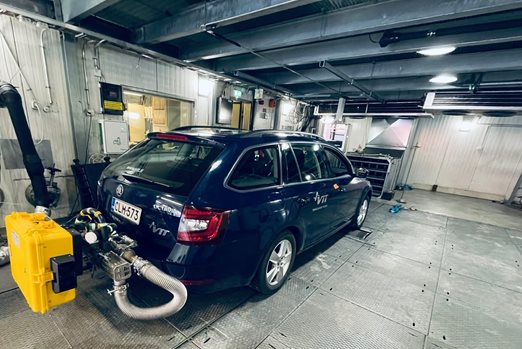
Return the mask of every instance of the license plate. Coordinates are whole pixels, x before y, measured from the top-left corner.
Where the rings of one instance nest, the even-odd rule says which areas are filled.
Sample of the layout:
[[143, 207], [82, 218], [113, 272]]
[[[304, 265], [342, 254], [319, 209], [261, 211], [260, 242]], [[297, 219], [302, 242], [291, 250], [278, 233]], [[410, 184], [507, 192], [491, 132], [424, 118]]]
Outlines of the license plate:
[[111, 212], [115, 213], [115, 214], [124, 218], [137, 225], [139, 224], [141, 216], [142, 209], [126, 202], [119, 199], [113, 197], [111, 203]]

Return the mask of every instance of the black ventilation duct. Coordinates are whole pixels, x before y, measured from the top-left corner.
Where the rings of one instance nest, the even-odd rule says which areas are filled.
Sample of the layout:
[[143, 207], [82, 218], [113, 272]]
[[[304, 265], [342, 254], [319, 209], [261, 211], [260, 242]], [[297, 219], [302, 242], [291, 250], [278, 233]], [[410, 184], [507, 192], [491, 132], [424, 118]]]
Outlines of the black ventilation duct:
[[22, 154], [25, 167], [30, 178], [34, 193], [37, 212], [49, 213], [49, 207], [50, 201], [44, 175], [44, 168], [41, 160], [36, 150], [28, 124], [22, 104], [21, 97], [17, 90], [11, 84], [5, 83], [0, 83], [0, 107], [4, 107], [8, 110]]

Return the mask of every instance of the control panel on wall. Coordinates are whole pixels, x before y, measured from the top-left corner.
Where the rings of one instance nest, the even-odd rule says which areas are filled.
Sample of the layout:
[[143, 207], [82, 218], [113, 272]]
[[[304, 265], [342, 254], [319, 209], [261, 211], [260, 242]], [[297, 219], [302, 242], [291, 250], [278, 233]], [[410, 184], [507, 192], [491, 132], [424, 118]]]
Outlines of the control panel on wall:
[[129, 128], [127, 122], [123, 121], [113, 120], [100, 120], [100, 125], [102, 138], [103, 150], [105, 154], [120, 154], [124, 152], [129, 149]]

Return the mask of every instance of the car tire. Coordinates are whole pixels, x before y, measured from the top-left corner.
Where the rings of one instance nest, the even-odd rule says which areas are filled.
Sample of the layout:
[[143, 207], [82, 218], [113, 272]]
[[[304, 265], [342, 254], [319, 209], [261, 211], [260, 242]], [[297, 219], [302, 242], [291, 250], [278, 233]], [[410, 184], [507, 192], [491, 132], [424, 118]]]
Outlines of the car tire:
[[362, 197], [357, 208], [356, 213], [353, 218], [349, 226], [352, 229], [356, 230], [361, 228], [367, 216], [370, 200], [370, 195], [366, 192]]
[[261, 293], [266, 294], [273, 294], [279, 289], [280, 289], [287, 279], [292, 269], [296, 253], [296, 241], [294, 236], [292, 233], [285, 231], [270, 245], [261, 262], [252, 284], [255, 289]]

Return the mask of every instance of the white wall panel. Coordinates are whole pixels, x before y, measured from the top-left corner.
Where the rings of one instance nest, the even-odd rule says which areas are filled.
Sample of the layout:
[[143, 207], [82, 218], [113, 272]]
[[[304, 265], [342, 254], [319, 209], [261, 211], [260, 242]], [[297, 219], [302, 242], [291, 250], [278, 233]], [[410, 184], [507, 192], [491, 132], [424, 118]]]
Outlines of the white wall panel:
[[516, 172], [522, 157], [522, 127], [512, 127], [490, 126], [486, 136], [480, 159], [469, 187], [470, 190], [500, 195], [509, 198], [517, 181], [520, 174]]
[[[78, 142], [82, 144], [79, 148], [80, 160], [84, 160], [86, 134], [90, 134], [88, 143], [87, 158], [94, 154], [100, 154], [102, 150], [99, 142], [100, 137], [97, 125], [98, 120], [103, 118], [120, 119], [119, 116], [101, 115], [99, 85], [99, 81], [122, 85], [149, 93], [185, 100], [196, 104], [192, 109], [194, 113], [192, 123], [207, 125], [210, 111], [203, 111], [211, 106], [210, 96], [199, 99], [199, 74], [195, 71], [154, 59], [148, 58], [136, 53], [125, 50], [103, 43], [96, 49], [96, 42], [69, 38], [66, 45], [68, 54], [68, 63], [71, 83], [74, 90], [83, 90], [85, 85], [83, 67], [82, 51], [85, 50], [85, 64], [90, 100], [90, 109], [95, 113], [91, 121], [83, 111], [87, 103], [86, 92], [79, 93], [80, 103], [72, 103], [75, 117], [75, 125], [77, 129], [89, 130], [89, 122], [93, 122], [89, 133], [75, 132], [82, 140]], [[198, 102], [205, 105], [199, 107]], [[198, 114], [205, 114], [200, 118]]]
[[[134, 86], [153, 91], [157, 91], [158, 86], [157, 81], [156, 61], [141, 56], [137, 54], [131, 54], [126, 51], [106, 47], [102, 45], [100, 48], [100, 65], [103, 77], [106, 82], [130, 86]], [[92, 63], [87, 66], [93, 67]], [[93, 77], [92, 73], [87, 76]]]
[[[21, 94], [33, 138], [37, 141], [45, 139], [50, 141], [55, 166], [64, 171], [55, 179], [62, 190], [62, 196], [53, 214], [55, 217], [67, 215], [70, 206], [76, 197], [76, 193], [70, 167], [75, 154], [68, 96], [65, 80], [64, 63], [59, 32], [49, 29], [44, 35], [44, 43], [50, 82], [53, 104], [49, 103], [46, 91], [43, 64], [40, 51], [40, 34], [45, 27], [37, 26], [28, 22], [19, 21], [7, 16], [0, 16], [0, 34], [6, 39], [8, 45], [0, 38], [0, 80], [12, 83]], [[4, 157], [0, 157], [0, 186], [4, 192], [6, 197], [5, 201], [0, 208], [0, 226], [4, 225], [4, 216], [13, 211], [33, 211], [31, 205], [26, 201], [24, 193], [26, 188], [30, 183], [25, 169], [5, 169]], [[6, 109], [0, 109], [0, 139], [14, 139], [15, 135]], [[34, 101], [39, 105], [41, 112], [30, 108]], [[18, 67], [27, 80], [22, 79]], [[13, 53], [14, 59], [10, 56], [9, 50]], [[42, 110], [48, 106], [48, 113]]]
[[521, 171], [520, 158], [522, 151], [522, 117], [500, 118], [475, 118], [470, 130], [466, 132], [461, 130], [462, 117], [442, 116], [437, 116], [433, 119], [420, 119], [414, 143], [418, 146], [413, 161], [409, 177], [402, 180], [415, 187], [429, 188], [433, 185], [439, 186], [439, 190], [467, 195], [501, 200], [510, 197]]
[[459, 131], [459, 121], [457, 120], [452, 131], [437, 178], [436, 183], [440, 186], [468, 190], [482, 153], [482, 145], [487, 128], [483, 127], [473, 127], [467, 132]]
[[345, 119], [345, 123], [349, 125], [348, 134], [347, 144], [345, 148], [346, 152], [352, 152], [364, 148], [368, 140], [369, 129], [370, 129], [372, 118], [354, 119], [349, 118]]
[[[206, 124], [213, 119], [215, 87], [208, 96], [199, 96], [199, 77], [197, 72], [136, 54], [104, 43], [99, 46], [98, 56], [95, 55], [95, 42], [69, 36], [65, 43], [58, 31], [48, 29], [44, 37], [53, 102], [48, 113], [39, 113], [31, 108], [34, 99], [43, 108], [48, 106], [44, 73], [40, 51], [40, 33], [43, 28], [32, 23], [17, 20], [7, 16], [0, 16], [0, 31], [7, 41], [7, 45], [14, 55], [14, 60], [10, 55], [8, 50], [0, 38], [0, 80], [11, 82], [18, 88], [21, 94], [33, 136], [37, 140], [42, 138], [50, 140], [56, 166], [64, 171], [56, 180], [62, 190], [62, 197], [54, 216], [62, 216], [68, 213], [71, 205], [76, 197], [75, 187], [70, 168], [73, 159], [77, 156], [83, 161], [90, 156], [101, 152], [99, 132], [97, 121], [104, 117], [100, 112], [99, 80], [123, 85], [162, 95], [169, 96], [194, 102], [196, 109], [202, 116], [194, 121], [199, 124]], [[2, 166], [0, 170], [0, 186], [7, 197], [0, 209], [0, 227], [5, 215], [15, 210], [31, 211], [31, 205], [25, 201], [24, 192], [29, 182], [25, 169], [7, 170]], [[9, 139], [14, 138], [14, 133], [5, 109], [0, 111], [0, 138]], [[19, 75], [17, 65], [27, 79], [27, 83]], [[94, 117], [87, 117], [86, 109], [92, 111]], [[85, 59], [82, 58], [82, 48], [85, 48]], [[85, 146], [88, 138], [89, 142], [87, 151]], [[90, 100], [89, 107], [87, 103], [87, 94]], [[4, 163], [0, 155], [0, 166]], [[102, 69], [96, 70], [96, 63]], [[86, 69], [85, 75], [83, 69], [84, 62]], [[75, 153], [75, 140], [78, 148]], [[84, 82], [87, 74], [87, 86]], [[198, 108], [200, 101], [202, 106]]]
[[417, 146], [409, 176], [404, 182], [411, 184], [421, 183], [422, 184], [435, 184], [449, 141], [451, 135], [445, 131], [455, 128], [458, 120], [449, 118], [436, 118], [434, 119], [423, 119], [419, 120], [418, 130], [414, 144]]

